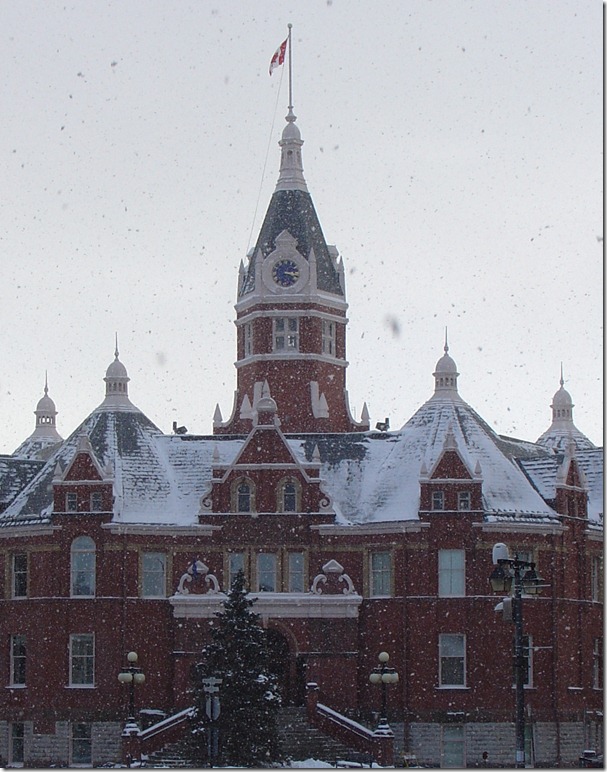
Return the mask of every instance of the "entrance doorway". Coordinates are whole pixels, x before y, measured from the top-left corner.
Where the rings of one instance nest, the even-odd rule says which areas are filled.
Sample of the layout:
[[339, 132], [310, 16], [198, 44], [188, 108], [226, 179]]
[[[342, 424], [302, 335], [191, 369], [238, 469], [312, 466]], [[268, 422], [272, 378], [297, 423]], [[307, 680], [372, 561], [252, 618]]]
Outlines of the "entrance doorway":
[[269, 669], [277, 678], [283, 706], [300, 706], [304, 704], [305, 696], [305, 663], [302, 658], [291, 653], [288, 640], [281, 632], [274, 628], [268, 628], [267, 635], [269, 654]]

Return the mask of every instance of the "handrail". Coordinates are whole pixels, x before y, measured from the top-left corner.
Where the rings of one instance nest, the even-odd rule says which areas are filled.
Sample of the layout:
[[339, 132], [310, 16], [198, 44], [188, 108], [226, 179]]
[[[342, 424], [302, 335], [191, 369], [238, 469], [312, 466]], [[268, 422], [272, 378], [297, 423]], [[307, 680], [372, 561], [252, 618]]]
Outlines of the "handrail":
[[317, 712], [324, 714], [327, 718], [345, 729], [349, 732], [357, 735], [367, 740], [371, 740], [375, 738], [374, 732], [368, 728], [361, 724], [336, 711], [321, 703], [317, 703]]
[[146, 729], [139, 732], [139, 736], [142, 741], [155, 736], [176, 726], [189, 718], [195, 708], [191, 707], [191, 706], [154, 724]]

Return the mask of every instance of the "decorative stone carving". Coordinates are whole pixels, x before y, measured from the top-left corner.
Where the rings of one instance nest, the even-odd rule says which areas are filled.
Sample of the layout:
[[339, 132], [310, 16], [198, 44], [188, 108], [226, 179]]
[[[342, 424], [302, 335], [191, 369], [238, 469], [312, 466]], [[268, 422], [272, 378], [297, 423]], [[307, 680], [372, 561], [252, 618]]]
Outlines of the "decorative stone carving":
[[[355, 589], [352, 581], [348, 574], [344, 573], [344, 568], [336, 560], [332, 559], [322, 566], [323, 573], [318, 575], [314, 578], [310, 592], [314, 594], [334, 594], [339, 593], [340, 589], [344, 595], [350, 595], [355, 594]], [[341, 589], [339, 584], [343, 582], [346, 586]]]
[[196, 560], [189, 564], [187, 570], [180, 579], [176, 594], [188, 595], [190, 591], [185, 585], [186, 582], [190, 583], [195, 579], [204, 579], [203, 592], [211, 594], [216, 594], [220, 592], [219, 584], [216, 578], [213, 574], [209, 574], [209, 568], [200, 560]]

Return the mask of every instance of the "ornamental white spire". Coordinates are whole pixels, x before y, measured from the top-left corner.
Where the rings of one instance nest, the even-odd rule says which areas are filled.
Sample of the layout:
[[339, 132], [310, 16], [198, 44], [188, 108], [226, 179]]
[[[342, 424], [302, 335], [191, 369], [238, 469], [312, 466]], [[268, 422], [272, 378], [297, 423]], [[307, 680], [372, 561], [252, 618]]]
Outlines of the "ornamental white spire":
[[447, 335], [447, 328], [445, 328], [445, 333], [444, 354], [438, 361], [433, 375], [435, 379], [435, 392], [434, 397], [442, 396], [449, 398], [458, 397], [457, 380], [458, 376], [457, 367], [455, 362], [449, 354], [449, 349]]
[[287, 124], [283, 131], [279, 144], [281, 148], [281, 160], [279, 178], [277, 183], [276, 190], [299, 190], [309, 192], [303, 174], [303, 169], [301, 149], [303, 143], [299, 129], [295, 124], [296, 117], [293, 111], [292, 82], [292, 50], [291, 33], [292, 25], [288, 24], [289, 32], [286, 42], [288, 50], [289, 72], [289, 97], [288, 112], [286, 118]]
[[119, 360], [118, 338], [116, 333], [115, 357], [113, 362], [108, 366], [104, 380], [106, 384], [105, 399], [98, 409], [107, 410], [137, 411], [137, 409], [130, 401], [128, 397], [128, 383], [130, 380], [126, 368]]

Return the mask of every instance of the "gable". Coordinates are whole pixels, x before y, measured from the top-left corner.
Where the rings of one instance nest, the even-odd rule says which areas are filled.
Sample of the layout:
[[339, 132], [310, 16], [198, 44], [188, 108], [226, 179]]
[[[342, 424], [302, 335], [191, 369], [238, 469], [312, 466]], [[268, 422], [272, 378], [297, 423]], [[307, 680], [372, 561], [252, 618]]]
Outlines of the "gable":
[[456, 450], [447, 450], [442, 454], [437, 463], [431, 476], [431, 479], [449, 480], [460, 479], [471, 480], [472, 476]]
[[103, 480], [96, 464], [88, 453], [77, 453], [75, 457], [63, 478], [66, 481], [90, 480], [98, 481]]

